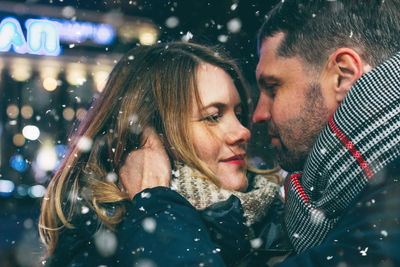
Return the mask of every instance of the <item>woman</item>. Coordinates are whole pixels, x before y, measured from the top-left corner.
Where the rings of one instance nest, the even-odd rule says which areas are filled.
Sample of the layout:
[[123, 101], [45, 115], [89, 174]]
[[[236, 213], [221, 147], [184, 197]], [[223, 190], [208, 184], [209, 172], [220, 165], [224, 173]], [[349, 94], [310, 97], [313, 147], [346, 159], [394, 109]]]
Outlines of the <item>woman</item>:
[[[86, 118], [77, 130], [70, 149], [58, 171], [50, 183], [42, 205], [39, 228], [42, 239], [48, 249], [47, 265], [96, 265], [132, 264], [133, 261], [153, 260], [158, 264], [166, 262], [150, 248], [157, 242], [164, 242], [171, 253], [166, 259], [170, 263], [188, 262], [223, 264], [217, 255], [220, 251], [226, 262], [230, 261], [234, 250], [241, 258], [250, 250], [248, 240], [255, 233], [242, 224], [246, 220], [249, 225], [261, 221], [276, 192], [276, 185], [261, 176], [250, 175], [248, 180], [246, 176], [245, 145], [250, 136], [249, 130], [243, 126], [248, 124], [249, 113], [247, 91], [237, 67], [232, 61], [210, 49], [199, 45], [182, 43], [170, 43], [132, 49], [121, 59], [112, 72], [104, 90], [91, 108]], [[159, 136], [171, 160], [176, 178], [172, 182], [175, 192], [162, 186], [136, 195], [132, 203], [131, 200], [135, 193], [130, 184], [119, 180], [116, 174], [120, 172], [129, 152], [145, 146], [154, 135]], [[178, 230], [202, 232], [197, 234], [213, 251], [200, 246], [183, 254], [180, 247], [171, 247], [172, 242], [179, 246], [182, 236], [174, 235], [173, 216], [184, 216], [185, 212], [192, 215], [195, 223]], [[234, 244], [226, 244], [225, 234], [240, 235], [232, 239]], [[221, 222], [239, 231], [227, 233]], [[177, 193], [185, 197], [193, 206], [202, 211], [193, 213], [193, 207]], [[201, 219], [207, 221], [208, 229], [204, 229]], [[217, 221], [210, 214], [222, 214]], [[245, 219], [243, 216], [239, 198], [244, 208]], [[175, 211], [176, 203], [182, 204]], [[229, 198], [233, 194], [239, 196]]]

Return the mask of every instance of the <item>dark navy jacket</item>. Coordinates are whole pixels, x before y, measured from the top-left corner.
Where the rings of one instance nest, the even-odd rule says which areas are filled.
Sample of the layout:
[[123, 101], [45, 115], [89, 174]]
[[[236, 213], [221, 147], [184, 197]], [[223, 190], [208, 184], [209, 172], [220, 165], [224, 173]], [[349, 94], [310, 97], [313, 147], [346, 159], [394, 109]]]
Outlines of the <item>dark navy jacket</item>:
[[[80, 214], [74, 218], [72, 224], [77, 226], [73, 229], [66, 229], [62, 232], [54, 254], [47, 262], [46, 266], [97, 266], [101, 265], [112, 266], [128, 266], [146, 264], [150, 266], [229, 266], [247, 265], [252, 260], [255, 249], [251, 247], [240, 201], [237, 197], [232, 196], [225, 201], [218, 202], [201, 211], [196, 210], [187, 200], [173, 190], [163, 187], [144, 190], [135, 196], [132, 202], [126, 203], [128, 209], [125, 220], [117, 229], [115, 234], [101, 226], [95, 213], [91, 211], [85, 214]], [[275, 247], [273, 254], [279, 255], [287, 252], [278, 241], [282, 233], [278, 215], [283, 213], [283, 204], [277, 199], [270, 207], [266, 219], [254, 226], [254, 232], [261, 241], [257, 250], [257, 255], [264, 255], [270, 253], [265, 248]]]
[[[274, 234], [274, 229], [278, 223], [268, 228], [261, 227], [266, 247], [262, 246], [256, 250], [250, 249], [248, 244], [241, 241], [245, 230], [239, 219], [242, 211], [237, 198], [232, 197], [224, 203], [220, 203], [210, 211], [199, 212], [177, 193], [167, 188], [160, 187], [145, 190], [134, 197], [125, 220], [117, 231], [118, 246], [114, 254], [108, 257], [100, 255], [94, 244], [92, 234], [84, 222], [81, 227], [61, 236], [58, 248], [47, 264], [51, 266], [96, 266], [100, 265], [115, 266], [131, 266], [135, 263], [151, 266], [222, 266], [226, 264], [234, 266], [241, 262], [243, 266], [265, 266], [273, 257], [281, 255], [278, 244], [271, 245], [267, 238]], [[322, 244], [295, 256], [290, 257], [276, 266], [384, 266], [400, 266], [400, 159], [396, 161], [375, 176], [374, 183], [369, 185], [343, 215], [341, 220]], [[272, 209], [268, 219], [278, 222], [279, 211]], [[274, 255], [273, 245], [279, 248]], [[82, 220], [88, 220], [82, 215]]]

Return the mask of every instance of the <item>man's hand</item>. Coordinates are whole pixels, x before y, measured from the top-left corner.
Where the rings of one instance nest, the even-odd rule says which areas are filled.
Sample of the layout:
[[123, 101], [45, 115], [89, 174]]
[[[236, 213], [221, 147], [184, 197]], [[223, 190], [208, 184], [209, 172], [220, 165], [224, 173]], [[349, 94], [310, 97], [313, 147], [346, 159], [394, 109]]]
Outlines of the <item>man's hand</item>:
[[171, 176], [171, 165], [167, 154], [156, 132], [152, 129], [146, 129], [144, 133], [145, 138], [147, 135], [147, 140], [143, 147], [140, 149], [130, 152], [119, 172], [122, 184], [131, 199], [139, 192], [147, 188], [151, 188], [161, 186], [169, 187]]

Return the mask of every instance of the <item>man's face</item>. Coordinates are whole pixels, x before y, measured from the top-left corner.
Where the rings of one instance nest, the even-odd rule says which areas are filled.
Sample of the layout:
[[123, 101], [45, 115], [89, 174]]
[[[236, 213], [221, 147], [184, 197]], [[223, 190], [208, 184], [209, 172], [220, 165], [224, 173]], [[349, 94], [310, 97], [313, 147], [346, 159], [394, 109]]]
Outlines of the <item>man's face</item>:
[[278, 148], [280, 166], [287, 171], [294, 171], [303, 169], [306, 158], [310, 151], [317, 137], [329, 119], [333, 111], [328, 109], [325, 103], [325, 98], [321, 89], [319, 78], [319, 73], [312, 73], [305, 63], [297, 56], [286, 58], [277, 55], [277, 50], [284, 36], [283, 32], [264, 39], [260, 53], [260, 58], [257, 66], [256, 73], [258, 84], [260, 88], [260, 97], [252, 120], [257, 123], [269, 122], [268, 134], [271, 135], [271, 143]]

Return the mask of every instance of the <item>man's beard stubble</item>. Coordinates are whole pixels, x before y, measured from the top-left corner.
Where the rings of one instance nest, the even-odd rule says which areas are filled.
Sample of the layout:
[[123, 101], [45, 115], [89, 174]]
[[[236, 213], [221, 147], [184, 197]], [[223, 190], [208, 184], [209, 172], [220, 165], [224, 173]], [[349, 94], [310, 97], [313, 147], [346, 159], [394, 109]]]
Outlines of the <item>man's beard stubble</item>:
[[327, 123], [331, 114], [325, 104], [320, 85], [315, 83], [310, 83], [307, 91], [305, 95], [306, 102], [303, 105], [299, 114], [295, 117], [287, 121], [285, 125], [275, 127], [280, 136], [282, 146], [278, 154], [278, 160], [281, 167], [285, 170], [290, 172], [303, 170], [307, 158], [320, 133]]

